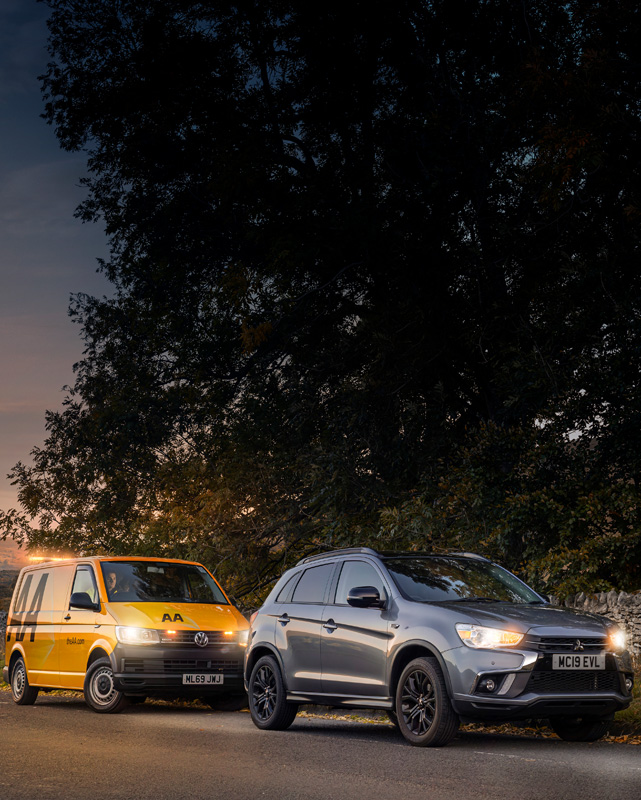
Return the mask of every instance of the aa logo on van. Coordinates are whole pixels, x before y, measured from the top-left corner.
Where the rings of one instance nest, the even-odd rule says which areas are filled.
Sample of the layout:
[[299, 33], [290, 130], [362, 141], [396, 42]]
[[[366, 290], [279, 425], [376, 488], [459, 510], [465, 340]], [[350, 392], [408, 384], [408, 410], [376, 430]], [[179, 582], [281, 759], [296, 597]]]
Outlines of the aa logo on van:
[[173, 616], [173, 620], [169, 613], [165, 613], [162, 618], [162, 622], [182, 622], [184, 621], [182, 617], [179, 613], [177, 613]]

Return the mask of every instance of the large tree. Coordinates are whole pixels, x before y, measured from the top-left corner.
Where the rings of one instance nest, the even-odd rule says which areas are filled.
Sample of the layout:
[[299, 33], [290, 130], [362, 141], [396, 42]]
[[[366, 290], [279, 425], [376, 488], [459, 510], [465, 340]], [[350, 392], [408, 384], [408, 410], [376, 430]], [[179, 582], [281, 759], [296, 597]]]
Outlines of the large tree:
[[14, 470], [24, 511], [3, 515], [3, 531], [36, 546], [65, 547], [78, 551], [142, 552], [192, 556], [220, 569], [239, 596], [261, 591], [288, 560], [320, 546], [376, 542], [408, 547], [475, 545], [555, 586], [616, 583], [622, 558], [630, 567], [628, 582], [639, 581], [638, 483], [641, 464], [639, 374], [640, 64], [635, 60], [641, 17], [633, 2], [458, 0], [307, 4], [270, 0], [230, 3], [181, 0], [49, 0], [51, 63], [43, 80], [47, 116], [65, 149], [86, 151], [90, 173], [81, 217], [105, 222], [112, 254], [104, 269], [116, 288], [113, 300], [77, 296], [71, 312], [81, 323], [87, 349], [63, 411], [48, 414], [48, 442]]

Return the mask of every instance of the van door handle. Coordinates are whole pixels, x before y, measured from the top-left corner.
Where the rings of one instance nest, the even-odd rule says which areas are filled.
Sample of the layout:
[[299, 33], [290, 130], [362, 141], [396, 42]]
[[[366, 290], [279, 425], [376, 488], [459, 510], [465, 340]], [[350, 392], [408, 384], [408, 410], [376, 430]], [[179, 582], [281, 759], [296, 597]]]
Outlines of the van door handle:
[[290, 622], [290, 618], [289, 618], [287, 613], [286, 613], [279, 617], [277, 621], [281, 623], [283, 626], [289, 623]]
[[69, 614], [67, 614], [63, 619], [67, 621], [71, 619], [71, 615]]
[[323, 623], [322, 627], [324, 628], [330, 633], [337, 629], [338, 626], [335, 623], [333, 619], [329, 619], [326, 623]]

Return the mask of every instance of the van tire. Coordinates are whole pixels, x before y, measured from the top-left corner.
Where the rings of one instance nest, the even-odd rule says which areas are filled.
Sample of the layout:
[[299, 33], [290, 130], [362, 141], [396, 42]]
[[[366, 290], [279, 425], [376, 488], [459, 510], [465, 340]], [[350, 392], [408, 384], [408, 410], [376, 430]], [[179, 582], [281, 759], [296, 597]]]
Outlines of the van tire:
[[23, 705], [33, 705], [38, 697], [39, 689], [35, 687], [30, 686], [27, 675], [26, 666], [23, 658], [20, 655], [16, 660], [11, 672], [11, 677], [10, 682], [13, 700], [16, 704]]
[[117, 713], [121, 711], [129, 704], [129, 700], [124, 693], [115, 688], [114, 678], [111, 663], [108, 658], [101, 658], [92, 663], [88, 668], [84, 683], [84, 696], [86, 704], [97, 713]]

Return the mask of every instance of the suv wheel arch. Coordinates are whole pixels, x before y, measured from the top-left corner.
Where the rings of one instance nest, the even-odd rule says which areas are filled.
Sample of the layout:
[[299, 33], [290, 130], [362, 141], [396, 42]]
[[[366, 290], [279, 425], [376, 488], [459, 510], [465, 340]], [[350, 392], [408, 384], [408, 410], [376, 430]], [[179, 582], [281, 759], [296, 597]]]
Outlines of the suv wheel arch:
[[404, 669], [413, 659], [424, 657], [434, 657], [438, 662], [445, 680], [446, 685], [450, 698], [452, 695], [452, 689], [449, 674], [444, 659], [439, 650], [430, 643], [425, 640], [416, 639], [405, 642], [399, 649], [394, 658], [390, 672], [389, 689], [391, 698], [395, 696], [397, 684]]
[[262, 656], [271, 656], [276, 659], [281, 672], [285, 688], [287, 688], [287, 678], [282, 659], [279, 652], [273, 645], [266, 643], [260, 643], [253, 646], [251, 651], [248, 656], [245, 666], [244, 675], [245, 679], [248, 683], [254, 665]]

